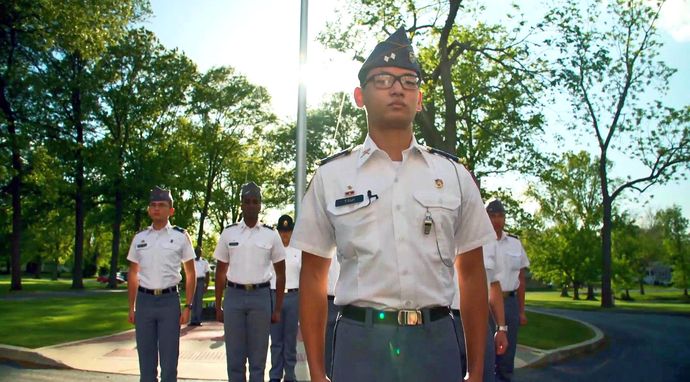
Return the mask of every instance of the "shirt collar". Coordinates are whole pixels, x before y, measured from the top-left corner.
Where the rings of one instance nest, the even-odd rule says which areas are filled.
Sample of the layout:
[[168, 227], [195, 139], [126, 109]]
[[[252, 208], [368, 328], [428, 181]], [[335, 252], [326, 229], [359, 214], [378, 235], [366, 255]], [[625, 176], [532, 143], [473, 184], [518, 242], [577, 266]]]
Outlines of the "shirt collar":
[[[173, 228], [170, 222], [168, 221], [165, 227], [164, 228], [159, 231], [161, 231], [165, 230], [166, 232]], [[152, 223], [148, 228], [149, 231], [155, 231], [155, 230]]]
[[[358, 161], [357, 166], [360, 167], [369, 160], [369, 158], [373, 157], [375, 152], [379, 151], [385, 154], [376, 144], [371, 138], [368, 133], [362, 146], [361, 149], [358, 153]], [[424, 152], [426, 151], [424, 147], [418, 143], [414, 135], [413, 134], [412, 139], [409, 147], [403, 151], [403, 157], [404, 159], [408, 156], [413, 152]]]
[[238, 224], [238, 225], [241, 230], [250, 229], [260, 229], [262, 222], [258, 220], [254, 227], [251, 227], [247, 226], [243, 218]]

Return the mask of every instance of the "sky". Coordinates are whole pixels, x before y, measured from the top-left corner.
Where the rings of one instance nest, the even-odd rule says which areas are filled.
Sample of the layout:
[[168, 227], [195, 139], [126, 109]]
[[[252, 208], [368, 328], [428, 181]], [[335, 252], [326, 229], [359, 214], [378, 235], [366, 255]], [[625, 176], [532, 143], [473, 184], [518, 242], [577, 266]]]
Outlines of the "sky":
[[[248, 78], [252, 83], [266, 87], [271, 95], [274, 112], [285, 120], [296, 120], [299, 73], [300, 13], [301, 0], [151, 0], [153, 15], [143, 26], [155, 33], [164, 46], [181, 50], [197, 64], [199, 71], [203, 72], [212, 67], [229, 65]], [[307, 107], [317, 107], [327, 94], [343, 91], [350, 94], [357, 84], [357, 72], [361, 64], [354, 62], [346, 55], [325, 49], [316, 40], [316, 36], [325, 26], [326, 21], [334, 21], [335, 12], [340, 0], [313, 0], [308, 2], [308, 62], [304, 70], [307, 89]], [[671, 0], [666, 3], [659, 25], [665, 46], [661, 51], [661, 59], [679, 71], [672, 79], [666, 100], [669, 105], [677, 107], [690, 104], [690, 0]], [[686, 217], [690, 218], [690, 179], [679, 183], [652, 187], [639, 197], [637, 202], [625, 202], [639, 217], [651, 210], [666, 208], [674, 204], [680, 205]], [[515, 184], [514, 193], [520, 194], [527, 185], [515, 176], [513, 179], [493, 178], [486, 183], [489, 188], [499, 184]], [[538, 3], [533, 0], [522, 0], [523, 9], [530, 9], [529, 3]], [[493, 15], [501, 14], [493, 7]], [[626, 192], [630, 197], [636, 193]]]

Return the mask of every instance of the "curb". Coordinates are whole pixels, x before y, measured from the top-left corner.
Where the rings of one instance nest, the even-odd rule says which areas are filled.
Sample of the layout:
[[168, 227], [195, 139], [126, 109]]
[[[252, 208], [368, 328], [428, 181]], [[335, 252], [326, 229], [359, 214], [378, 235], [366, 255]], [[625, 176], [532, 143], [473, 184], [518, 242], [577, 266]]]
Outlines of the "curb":
[[9, 361], [17, 363], [21, 365], [36, 368], [67, 369], [73, 369], [73, 368], [61, 362], [45, 356], [33, 349], [8, 345], [0, 345], [0, 360], [5, 361]]
[[[541, 314], [545, 314], [577, 322], [591, 329], [595, 334], [593, 338], [579, 343], [574, 344], [551, 350], [534, 349], [536, 351], [543, 353], [523, 367], [537, 368], [561, 361], [565, 359], [580, 355], [594, 352], [606, 344], [606, 339], [602, 331], [597, 327], [589, 323], [570, 317], [540, 310], [538, 311], [532, 310]], [[527, 349], [533, 349], [527, 346], [522, 346]]]

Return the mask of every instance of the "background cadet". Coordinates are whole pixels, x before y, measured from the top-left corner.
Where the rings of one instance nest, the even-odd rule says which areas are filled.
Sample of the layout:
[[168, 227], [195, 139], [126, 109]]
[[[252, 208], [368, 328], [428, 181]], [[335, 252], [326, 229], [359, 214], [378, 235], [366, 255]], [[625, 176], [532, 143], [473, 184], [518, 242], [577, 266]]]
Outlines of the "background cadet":
[[[294, 220], [288, 215], [282, 215], [278, 220], [277, 229], [285, 250], [285, 292], [280, 321], [271, 325], [271, 368], [269, 372], [270, 382], [280, 382], [284, 375], [284, 382], [293, 382], [297, 380], [295, 372], [297, 357], [298, 311], [299, 276], [301, 265], [301, 252], [294, 248], [288, 247], [294, 226]], [[275, 300], [275, 275], [271, 280], [272, 293]]]
[[203, 319], [202, 315], [203, 313], [203, 297], [210, 283], [210, 267], [208, 262], [203, 257], [203, 250], [200, 248], [196, 248], [195, 251], [196, 257], [194, 263], [196, 276], [196, 290], [194, 296], [194, 301], [192, 309], [190, 325], [193, 326], [201, 326]]
[[305, 195], [291, 243], [303, 251], [300, 285], [300, 320], [312, 381], [325, 381], [324, 343], [327, 315], [327, 293], [328, 271], [335, 246], [338, 250], [341, 268], [336, 288], [335, 303], [342, 306], [335, 330], [332, 378], [335, 382], [366, 381], [461, 381], [459, 346], [449, 306], [453, 296], [452, 288], [456, 258], [468, 350], [470, 381], [481, 381], [488, 312], [487, 288], [481, 246], [495, 237], [476, 186], [469, 173], [453, 156], [419, 145], [413, 135], [413, 120], [423, 104], [419, 88], [421, 71], [405, 31], [401, 28], [375, 48], [358, 73], [360, 86], [354, 90], [356, 104], [366, 109], [369, 132], [363, 145], [326, 159], [317, 170]]
[[[217, 259], [215, 292], [216, 302], [216, 317], [218, 321], [224, 322], [227, 368], [229, 380], [235, 382], [246, 381], [246, 372], [245, 363], [249, 361], [250, 382], [263, 382], [271, 322], [279, 322], [282, 308], [285, 285], [285, 251], [278, 233], [268, 226], [259, 222], [258, 216], [261, 210], [261, 190], [255, 183], [249, 182], [241, 187], [241, 207], [243, 219], [239, 222], [225, 227], [220, 237], [213, 255]], [[272, 302], [269, 285], [275, 270], [277, 289], [275, 306]]]
[[[159, 357], [161, 368], [161, 378], [163, 382], [176, 381], [179, 350], [180, 325], [188, 322], [194, 296], [196, 280], [193, 261], [194, 255], [190, 238], [184, 229], [170, 224], [169, 219], [174, 213], [173, 200], [170, 192], [156, 186], [151, 193], [147, 212], [153, 224], [134, 236], [127, 257], [129, 263], [128, 286], [129, 308], [129, 322], [135, 324], [135, 332], [140, 372], [140, 382], [157, 381], [157, 370]], [[182, 262], [184, 264], [185, 276], [186, 303], [184, 310], [180, 310], [180, 301], [177, 285], [182, 279], [180, 272]]]
[[[528, 323], [524, 310], [525, 286], [525, 270], [530, 264], [520, 240], [515, 236], [504, 232], [505, 222], [505, 209], [500, 200], [496, 199], [488, 203], [486, 209], [496, 234], [496, 240], [491, 244], [495, 246], [496, 260], [496, 277], [499, 281], [502, 290], [505, 314], [504, 320], [505, 327], [498, 326], [498, 330], [507, 330], [508, 342], [508, 347], [504, 355], [496, 355], [496, 381], [506, 382], [511, 380], [514, 368], [514, 360], [516, 351], [519, 326]], [[498, 315], [496, 319], [500, 321]]]

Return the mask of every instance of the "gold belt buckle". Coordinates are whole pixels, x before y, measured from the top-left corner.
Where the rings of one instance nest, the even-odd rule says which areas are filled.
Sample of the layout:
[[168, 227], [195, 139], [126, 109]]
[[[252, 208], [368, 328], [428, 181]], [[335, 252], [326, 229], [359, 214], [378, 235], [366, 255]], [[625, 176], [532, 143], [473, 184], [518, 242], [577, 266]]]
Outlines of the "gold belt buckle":
[[398, 313], [398, 324], [402, 326], [414, 326], [423, 324], [422, 312], [419, 310], [399, 310]]
[[154, 289], [153, 291], [154, 296], [157, 296], [162, 295], [162, 289]]
[[255, 288], [254, 289], [254, 284], [246, 284], [245, 286], [245, 290], [250, 291], [254, 290]]

